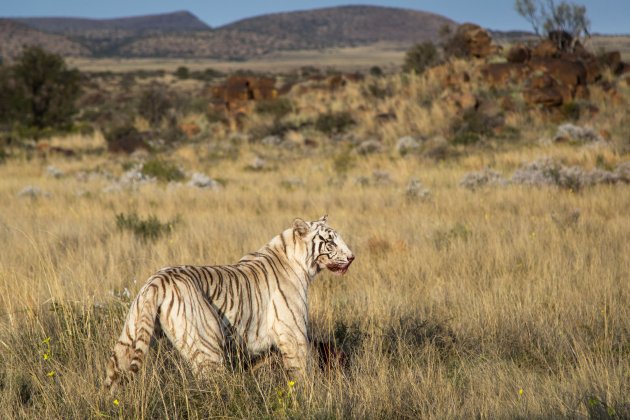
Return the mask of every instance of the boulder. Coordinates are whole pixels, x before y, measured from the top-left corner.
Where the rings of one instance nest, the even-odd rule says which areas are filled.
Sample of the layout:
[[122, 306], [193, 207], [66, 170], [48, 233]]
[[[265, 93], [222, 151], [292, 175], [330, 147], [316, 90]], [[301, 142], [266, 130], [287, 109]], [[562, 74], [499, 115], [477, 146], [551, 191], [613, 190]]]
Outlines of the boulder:
[[528, 70], [527, 66], [519, 63], [506, 62], [508, 63], [491, 63], [484, 65], [481, 69], [482, 76], [491, 86], [498, 87], [504, 87], [508, 82], [521, 83]]
[[213, 103], [218, 107], [223, 107], [229, 111], [234, 112], [242, 112], [248, 102], [253, 101], [266, 100], [275, 99], [278, 95], [278, 91], [275, 86], [276, 82], [275, 78], [266, 77], [230, 76], [222, 85], [214, 86], [211, 91]]
[[588, 59], [581, 61], [585, 69], [586, 79], [586, 83], [590, 84], [594, 83], [598, 81], [602, 78], [602, 68], [598, 60], [594, 58], [590, 58], [592, 59]]
[[549, 75], [559, 83], [574, 89], [577, 85], [582, 85], [586, 83], [586, 70], [583, 63], [576, 61], [571, 61], [553, 58], [532, 58], [529, 63], [529, 67], [534, 71], [540, 71]]
[[525, 101], [530, 105], [541, 105], [545, 107], [554, 107], [562, 105], [564, 101], [563, 95], [562, 93], [556, 84], [551, 84], [541, 85], [539, 80], [546, 76], [539, 76], [533, 84], [533, 85], [523, 90], [522, 94]]
[[464, 92], [456, 96], [456, 104], [460, 109], [466, 110], [476, 108], [479, 104], [477, 97], [473, 93], [469, 92]]
[[206, 175], [202, 173], [197, 172], [192, 174], [191, 179], [187, 185], [191, 187], [194, 187], [202, 189], [209, 189], [216, 190], [221, 188], [221, 185], [216, 181]]
[[60, 178], [64, 176], [64, 174], [61, 170], [54, 166], [51, 165], [47, 167], [46, 171], [48, 176], [51, 177], [56, 178]]
[[201, 129], [196, 123], [192, 122], [183, 122], [185, 123], [181, 123], [179, 127], [182, 133], [188, 138], [192, 138], [201, 132]]
[[498, 51], [498, 47], [492, 44], [492, 39], [488, 31], [475, 24], [469, 23], [464, 23], [458, 27], [455, 36], [462, 39], [465, 43], [465, 48], [469, 56], [480, 58], [484, 58], [496, 53]]
[[534, 47], [531, 52], [531, 57], [542, 58], [549, 58], [556, 57], [560, 54], [556, 44], [550, 40], [543, 40]]
[[511, 47], [508, 52], [506, 56], [508, 62], [513, 63], [525, 63], [530, 59], [532, 52], [530, 48], [522, 44], [518, 44]]

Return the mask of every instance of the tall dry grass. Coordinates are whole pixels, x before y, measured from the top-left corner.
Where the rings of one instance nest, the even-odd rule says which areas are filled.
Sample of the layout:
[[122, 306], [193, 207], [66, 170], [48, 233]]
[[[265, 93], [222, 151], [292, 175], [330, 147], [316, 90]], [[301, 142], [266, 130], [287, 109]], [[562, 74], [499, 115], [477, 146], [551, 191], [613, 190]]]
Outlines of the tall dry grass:
[[[244, 146], [237, 160], [207, 160], [203, 144], [177, 154], [184, 170], [201, 170], [226, 182], [222, 191], [208, 191], [157, 183], [126, 191], [103, 193], [109, 182], [104, 176], [80, 182], [73, 175], [83, 169], [120, 174], [125, 159], [95, 156], [81, 160], [11, 160], [0, 166], [0, 408], [7, 418], [165, 417], [358, 417], [467, 418], [630, 416], [630, 258], [630, 194], [627, 186], [598, 186], [576, 193], [552, 188], [496, 187], [471, 192], [456, 185], [466, 171], [483, 169], [489, 163], [505, 172], [543, 153], [587, 165], [595, 163], [598, 149], [561, 146], [472, 154], [454, 164], [382, 155], [355, 159], [347, 173], [337, 174], [333, 157], [283, 157], [259, 173], [245, 170], [249, 158], [261, 152]], [[327, 212], [358, 258], [343, 279], [324, 272], [310, 288], [311, 336], [324, 339], [334, 337], [348, 359], [348, 365], [314, 373], [310, 381], [290, 386], [276, 361], [253, 372], [227, 369], [204, 381], [196, 381], [166, 341], [158, 339], [139, 378], [112, 398], [102, 388], [104, 366], [124, 320], [130, 299], [153, 271], [169, 264], [226, 264], [259, 247], [290, 224], [294, 217], [316, 218]], [[171, 233], [152, 242], [116, 228], [116, 214], [133, 212], [165, 221], [180, 218]], [[417, 177], [431, 190], [431, 198], [414, 200], [404, 193], [408, 180]], [[370, 176], [375, 167], [390, 174], [392, 183], [357, 186], [354, 177]], [[16, 196], [25, 185], [35, 185], [50, 194], [35, 198]], [[46, 177], [46, 166], [53, 163], [67, 174], [59, 179]], [[298, 175], [304, 185], [283, 182]]]

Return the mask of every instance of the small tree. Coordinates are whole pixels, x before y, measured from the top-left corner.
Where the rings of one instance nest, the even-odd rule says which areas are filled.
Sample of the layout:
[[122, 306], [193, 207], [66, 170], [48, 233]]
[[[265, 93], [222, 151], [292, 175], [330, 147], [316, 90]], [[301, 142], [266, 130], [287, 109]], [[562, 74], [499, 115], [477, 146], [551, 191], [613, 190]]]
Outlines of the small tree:
[[174, 73], [177, 78], [184, 80], [189, 78], [190, 76], [190, 72], [187, 66], [181, 66], [176, 69], [175, 73]]
[[411, 49], [407, 51], [405, 58], [403, 69], [406, 72], [414, 71], [419, 74], [424, 72], [428, 68], [438, 63], [439, 59], [439, 55], [436, 46], [431, 42], [426, 42], [414, 45]]
[[48, 52], [38, 47], [29, 47], [24, 50], [10, 69], [8, 78], [6, 96], [2, 99], [10, 101], [9, 105], [13, 110], [12, 114], [16, 120], [28, 126], [42, 129], [47, 127], [58, 128], [66, 127], [71, 123], [72, 117], [76, 112], [75, 102], [80, 93], [80, 73], [74, 69], [68, 69], [62, 57]]
[[158, 84], [153, 84], [142, 92], [138, 106], [138, 110], [139, 114], [153, 125], [159, 124], [173, 106], [172, 95], [165, 86]]
[[[515, 0], [515, 7], [516, 11], [529, 22], [537, 35], [547, 37], [557, 43], [559, 49], [565, 50], [571, 46], [573, 40], [579, 39], [583, 36], [589, 36], [590, 21], [587, 16], [585, 6], [568, 3], [564, 0], [557, 4], [554, 0], [537, 0]], [[567, 42], [568, 38], [572, 41]]]

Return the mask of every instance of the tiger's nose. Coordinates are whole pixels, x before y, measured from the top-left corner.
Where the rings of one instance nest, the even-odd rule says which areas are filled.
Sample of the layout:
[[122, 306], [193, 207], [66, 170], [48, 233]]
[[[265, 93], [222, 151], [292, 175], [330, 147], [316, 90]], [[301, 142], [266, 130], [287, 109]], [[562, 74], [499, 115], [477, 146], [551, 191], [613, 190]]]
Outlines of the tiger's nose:
[[348, 263], [351, 263], [355, 258], [355, 256], [353, 255], [349, 255], [351, 256], [347, 257]]

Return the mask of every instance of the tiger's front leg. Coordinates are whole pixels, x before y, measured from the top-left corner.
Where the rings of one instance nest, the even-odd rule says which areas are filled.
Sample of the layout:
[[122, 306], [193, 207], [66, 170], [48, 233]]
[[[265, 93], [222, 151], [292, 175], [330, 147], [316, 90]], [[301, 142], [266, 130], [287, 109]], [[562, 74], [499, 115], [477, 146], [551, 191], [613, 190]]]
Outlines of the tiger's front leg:
[[295, 330], [289, 331], [288, 329], [279, 331], [277, 335], [276, 344], [281, 354], [283, 362], [284, 368], [293, 379], [304, 379], [307, 375], [310, 368], [311, 361], [310, 348], [306, 333], [306, 324]]

